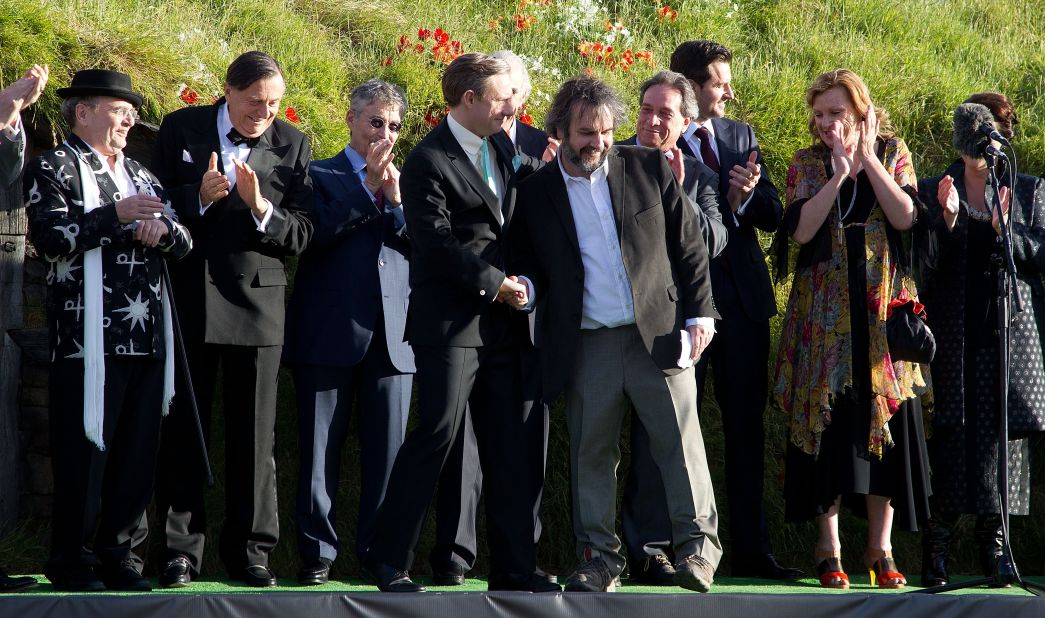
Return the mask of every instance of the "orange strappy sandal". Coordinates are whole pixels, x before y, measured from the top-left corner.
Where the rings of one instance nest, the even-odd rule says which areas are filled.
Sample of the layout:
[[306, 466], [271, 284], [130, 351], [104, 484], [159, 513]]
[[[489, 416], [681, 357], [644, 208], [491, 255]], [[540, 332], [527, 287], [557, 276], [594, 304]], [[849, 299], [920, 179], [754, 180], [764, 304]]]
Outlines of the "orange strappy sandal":
[[818, 550], [815, 551], [814, 557], [817, 562], [816, 568], [821, 587], [835, 589], [848, 589], [850, 585], [848, 575], [843, 571], [840, 558], [840, 553], [832, 550]]
[[907, 582], [905, 576], [899, 572], [891, 551], [869, 550], [864, 551], [863, 562], [868, 568], [871, 586], [876, 586], [885, 589], [895, 589], [904, 587]]

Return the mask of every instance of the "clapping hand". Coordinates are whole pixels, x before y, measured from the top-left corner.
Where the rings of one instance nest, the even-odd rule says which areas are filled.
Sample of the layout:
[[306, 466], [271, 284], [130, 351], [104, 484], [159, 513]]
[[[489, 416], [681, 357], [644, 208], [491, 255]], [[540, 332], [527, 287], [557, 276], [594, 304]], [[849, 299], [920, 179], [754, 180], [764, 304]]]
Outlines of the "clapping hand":
[[736, 165], [729, 171], [730, 181], [730, 187], [727, 198], [731, 208], [734, 212], [738, 210], [759, 182], [761, 173], [761, 167], [757, 162], [758, 152], [752, 150], [744, 166]]
[[23, 77], [13, 83], [7, 88], [0, 92], [0, 129], [6, 128], [16, 123], [19, 113], [38, 100], [46, 85], [49, 75], [49, 66], [45, 65], [35, 65], [26, 72]]
[[555, 158], [560, 142], [560, 141], [549, 135], [547, 145], [541, 157], [542, 161], [549, 162]]
[[134, 231], [134, 239], [140, 242], [147, 247], [156, 247], [163, 238], [168, 235], [169, 231], [167, 224], [163, 221], [159, 219], [147, 219], [140, 220]]
[[943, 210], [942, 212], [944, 220], [949, 230], [953, 229], [959, 210], [959, 196], [952, 177], [945, 175], [938, 184], [937, 199]]
[[200, 201], [202, 206], [207, 206], [223, 198], [228, 195], [230, 187], [230, 183], [227, 177], [223, 173], [218, 170], [218, 153], [212, 152], [210, 158], [207, 171], [203, 175], [200, 186]]
[[681, 185], [684, 181], [685, 175], [683, 155], [680, 149], [676, 146], [672, 146], [669, 150], [671, 156], [668, 160], [669, 166], [677, 182]]
[[142, 194], [136, 194], [117, 201], [115, 207], [118, 220], [122, 224], [128, 224], [136, 221], [155, 220], [163, 214], [165, 204], [159, 197]]
[[858, 123], [858, 130], [859, 140], [857, 146], [857, 155], [865, 168], [870, 162], [878, 160], [878, 156], [875, 150], [877, 138], [880, 126], [880, 121], [874, 109], [874, 105], [869, 105], [865, 117]]
[[259, 220], [263, 219], [270, 206], [269, 202], [261, 196], [259, 183], [255, 172], [246, 162], [234, 159], [237, 180], [236, 185], [237, 191], [244, 203], [248, 205], [255, 217]]
[[854, 169], [854, 158], [852, 153], [848, 152], [845, 146], [845, 134], [849, 128], [841, 121], [834, 121], [832, 131], [833, 136], [832, 145], [832, 166], [834, 170], [834, 177], [840, 181]]

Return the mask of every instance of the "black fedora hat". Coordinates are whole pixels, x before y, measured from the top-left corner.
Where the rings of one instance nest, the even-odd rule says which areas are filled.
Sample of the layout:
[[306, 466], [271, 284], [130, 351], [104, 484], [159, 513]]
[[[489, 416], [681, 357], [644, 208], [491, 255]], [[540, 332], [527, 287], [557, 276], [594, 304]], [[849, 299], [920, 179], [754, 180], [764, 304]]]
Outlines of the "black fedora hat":
[[58, 89], [57, 94], [64, 99], [75, 96], [110, 96], [128, 101], [136, 108], [141, 106], [143, 99], [142, 95], [132, 90], [130, 78], [127, 74], [103, 69], [89, 69], [75, 72], [70, 86]]

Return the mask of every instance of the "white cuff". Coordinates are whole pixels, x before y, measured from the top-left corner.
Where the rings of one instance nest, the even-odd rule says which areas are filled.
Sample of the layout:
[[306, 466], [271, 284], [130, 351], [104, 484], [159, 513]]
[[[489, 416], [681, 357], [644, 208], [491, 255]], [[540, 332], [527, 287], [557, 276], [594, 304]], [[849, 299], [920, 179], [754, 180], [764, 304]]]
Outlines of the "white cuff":
[[257, 231], [263, 233], [266, 231], [266, 227], [272, 216], [274, 208], [270, 201], [266, 199], [264, 201], [269, 205], [262, 220], [259, 221], [251, 210], [251, 215], [257, 225]]
[[686, 319], [686, 327], [688, 328], [692, 326], [701, 326], [712, 333], [716, 333], [715, 326], [715, 319], [708, 317], [699, 317], [695, 318]]

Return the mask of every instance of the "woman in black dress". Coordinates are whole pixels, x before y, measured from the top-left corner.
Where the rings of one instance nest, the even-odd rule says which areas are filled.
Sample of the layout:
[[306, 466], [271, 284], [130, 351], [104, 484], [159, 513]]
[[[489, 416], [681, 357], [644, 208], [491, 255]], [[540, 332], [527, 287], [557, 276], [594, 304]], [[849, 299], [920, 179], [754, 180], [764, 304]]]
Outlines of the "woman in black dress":
[[[922, 180], [918, 190], [930, 214], [922, 289], [930, 326], [937, 339], [938, 351], [932, 365], [936, 402], [932, 436], [928, 443], [932, 470], [932, 516], [923, 535], [922, 583], [927, 587], [948, 583], [947, 560], [952, 531], [960, 514], [976, 514], [974, 531], [984, 575], [991, 575], [1002, 552], [998, 468], [997, 428], [998, 394], [997, 283], [995, 266], [1001, 254], [1000, 223], [990, 210], [994, 191], [987, 184], [988, 166], [981, 152], [961, 152], [961, 158], [950, 165], [943, 176]], [[1045, 429], [1045, 375], [1039, 326], [1045, 319], [1045, 286], [1040, 275], [1045, 271], [1045, 181], [1021, 174], [1016, 177], [1011, 227], [1018, 286], [1027, 310], [1014, 315], [1010, 328], [1010, 371], [1008, 410], [1011, 439], [1008, 445], [1009, 514], [1028, 514], [1030, 491], [1027, 434]], [[998, 133], [1010, 139], [1018, 119], [1008, 98], [998, 93], [979, 93], [965, 101], [984, 105], [992, 112]], [[1013, 184], [1007, 171], [999, 169], [1002, 204], [1007, 205]], [[956, 125], [955, 148], [972, 150], [968, 136], [960, 135]]]

